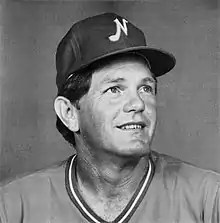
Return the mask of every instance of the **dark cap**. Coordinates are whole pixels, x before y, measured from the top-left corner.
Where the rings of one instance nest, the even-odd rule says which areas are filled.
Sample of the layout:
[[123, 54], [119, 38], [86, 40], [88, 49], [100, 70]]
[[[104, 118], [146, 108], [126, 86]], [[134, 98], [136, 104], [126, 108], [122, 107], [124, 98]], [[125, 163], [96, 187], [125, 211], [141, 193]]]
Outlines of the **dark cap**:
[[87, 18], [74, 24], [60, 42], [57, 49], [56, 58], [56, 66], [57, 72], [56, 83], [59, 91], [61, 90], [67, 79], [79, 70], [91, 64], [96, 61], [109, 56], [129, 52], [135, 52], [145, 57], [150, 64], [151, 72], [157, 77], [163, 75], [171, 70], [175, 65], [176, 61], [173, 55], [160, 49], [151, 48], [147, 46], [144, 34], [140, 29], [135, 26], [126, 19], [114, 13], [106, 13]]

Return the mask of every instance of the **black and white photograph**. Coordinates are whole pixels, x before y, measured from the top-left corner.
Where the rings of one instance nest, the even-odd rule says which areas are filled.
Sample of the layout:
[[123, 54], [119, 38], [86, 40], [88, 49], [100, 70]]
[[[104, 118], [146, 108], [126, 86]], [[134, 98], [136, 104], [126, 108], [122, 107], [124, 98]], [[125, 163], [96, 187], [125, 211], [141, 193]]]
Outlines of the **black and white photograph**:
[[0, 5], [0, 223], [220, 223], [220, 46], [220, 6], [218, 0], [98, 0], [1, 0]]

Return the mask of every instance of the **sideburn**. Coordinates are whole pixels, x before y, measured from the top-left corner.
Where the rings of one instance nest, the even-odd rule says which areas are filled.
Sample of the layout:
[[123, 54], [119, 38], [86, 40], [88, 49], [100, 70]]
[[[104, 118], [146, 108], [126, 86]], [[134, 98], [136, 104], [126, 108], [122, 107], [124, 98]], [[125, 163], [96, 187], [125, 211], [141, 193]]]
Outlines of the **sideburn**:
[[78, 99], [75, 103], [74, 101], [74, 105], [78, 111], [79, 109], [80, 111], [80, 106], [79, 101]]

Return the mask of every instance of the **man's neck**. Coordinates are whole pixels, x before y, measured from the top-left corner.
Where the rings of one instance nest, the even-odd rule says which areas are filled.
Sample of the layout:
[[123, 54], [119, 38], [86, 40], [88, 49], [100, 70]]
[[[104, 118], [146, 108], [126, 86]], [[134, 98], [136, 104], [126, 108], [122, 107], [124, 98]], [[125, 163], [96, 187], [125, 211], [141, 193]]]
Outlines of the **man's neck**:
[[79, 153], [77, 156], [77, 182], [79, 190], [87, 197], [96, 198], [103, 202], [107, 202], [112, 201], [116, 199], [130, 198], [137, 188], [148, 168], [148, 157], [121, 157], [111, 154], [105, 154], [91, 155], [85, 156], [85, 153], [83, 156]]

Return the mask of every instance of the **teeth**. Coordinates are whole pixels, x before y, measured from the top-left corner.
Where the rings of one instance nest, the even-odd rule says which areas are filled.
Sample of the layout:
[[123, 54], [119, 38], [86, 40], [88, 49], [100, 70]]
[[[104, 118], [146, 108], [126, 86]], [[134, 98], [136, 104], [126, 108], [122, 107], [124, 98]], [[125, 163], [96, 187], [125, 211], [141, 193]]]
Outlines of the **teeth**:
[[140, 125], [135, 124], [131, 125], [126, 125], [121, 128], [125, 130], [126, 129], [140, 129], [143, 127]]

